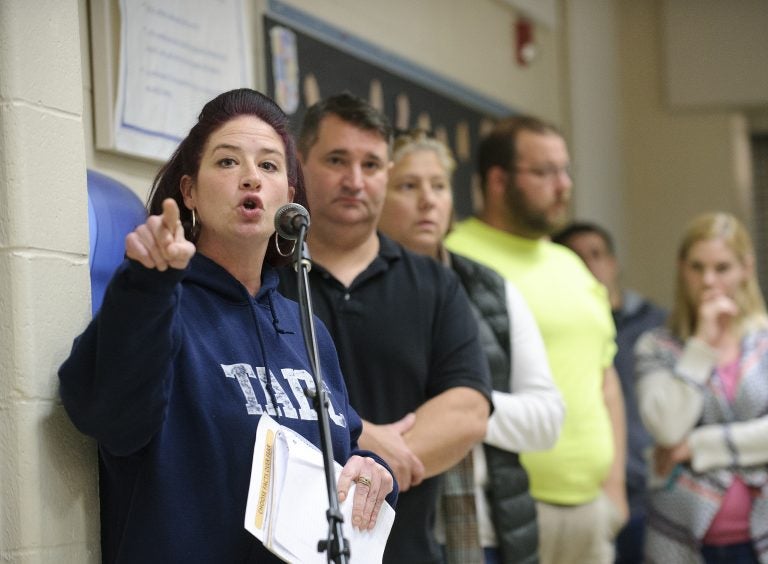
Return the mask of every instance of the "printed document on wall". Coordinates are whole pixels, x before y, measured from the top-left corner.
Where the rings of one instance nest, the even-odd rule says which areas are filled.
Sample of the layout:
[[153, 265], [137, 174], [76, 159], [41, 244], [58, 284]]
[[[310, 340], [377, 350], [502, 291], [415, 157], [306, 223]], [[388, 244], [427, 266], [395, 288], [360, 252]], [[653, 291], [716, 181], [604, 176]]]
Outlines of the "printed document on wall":
[[[327, 539], [329, 530], [326, 512], [329, 506], [322, 455], [320, 450], [294, 431], [280, 425], [268, 415], [262, 415], [257, 430], [245, 519], [245, 528], [260, 540], [271, 551], [286, 562], [327, 564], [327, 554], [316, 549], [318, 541]], [[359, 561], [362, 555], [367, 563], [380, 563], [396, 512], [387, 503], [383, 503], [374, 530], [361, 531], [351, 526], [351, 514], [355, 488], [354, 483], [346, 499], [340, 506], [343, 519], [343, 535], [349, 542], [351, 562]], [[334, 462], [336, 478], [342, 467]]]
[[222, 92], [239, 87], [253, 87], [251, 52], [242, 0], [121, 0], [120, 54], [117, 98], [115, 109], [115, 148], [120, 151], [160, 161], [166, 160], [194, 124], [204, 104]]

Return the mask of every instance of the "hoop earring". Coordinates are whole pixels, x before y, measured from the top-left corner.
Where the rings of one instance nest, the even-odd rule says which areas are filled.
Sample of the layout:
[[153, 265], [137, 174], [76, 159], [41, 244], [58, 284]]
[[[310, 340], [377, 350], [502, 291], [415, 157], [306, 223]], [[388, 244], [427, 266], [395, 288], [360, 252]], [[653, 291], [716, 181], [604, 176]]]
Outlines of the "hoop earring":
[[197, 222], [195, 210], [193, 207], [191, 211], [192, 223], [192, 230], [194, 230], [196, 228]]
[[276, 232], [274, 237], [275, 243], [275, 247], [279, 255], [283, 257], [287, 257], [292, 255], [295, 249], [296, 245], [296, 240], [293, 240], [293, 244], [290, 251], [287, 253], [283, 253], [280, 248], [279, 243], [279, 237]]

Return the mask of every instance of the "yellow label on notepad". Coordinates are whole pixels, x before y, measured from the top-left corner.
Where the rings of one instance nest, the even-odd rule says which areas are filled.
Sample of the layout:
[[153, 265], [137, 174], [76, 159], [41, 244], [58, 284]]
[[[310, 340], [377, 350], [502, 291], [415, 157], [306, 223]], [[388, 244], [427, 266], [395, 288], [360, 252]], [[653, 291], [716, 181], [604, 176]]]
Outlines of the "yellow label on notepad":
[[267, 502], [272, 474], [272, 469], [273, 447], [275, 439], [275, 435], [274, 431], [270, 429], [267, 433], [265, 444], [262, 477], [255, 518], [255, 522], [256, 528], [261, 529], [263, 528]]

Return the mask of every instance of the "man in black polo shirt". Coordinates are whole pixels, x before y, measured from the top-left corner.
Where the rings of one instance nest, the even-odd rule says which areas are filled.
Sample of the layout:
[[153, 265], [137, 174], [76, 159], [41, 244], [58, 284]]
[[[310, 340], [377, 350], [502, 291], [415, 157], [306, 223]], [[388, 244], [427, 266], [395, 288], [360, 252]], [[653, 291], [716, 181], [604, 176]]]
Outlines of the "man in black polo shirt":
[[[380, 454], [395, 472], [400, 488], [396, 517], [383, 560], [397, 564], [441, 562], [442, 557], [433, 534], [438, 475], [465, 457], [472, 446], [483, 439], [490, 410], [491, 385], [486, 360], [477, 339], [477, 328], [461, 285], [453, 273], [431, 259], [411, 253], [375, 230], [385, 197], [390, 159], [391, 129], [386, 117], [360, 98], [345, 93], [319, 102], [307, 110], [298, 143], [312, 219], [308, 242], [313, 265], [310, 275], [314, 313], [324, 321], [335, 340], [352, 405], [365, 421], [360, 446]], [[282, 272], [281, 290], [290, 297], [297, 298], [296, 277], [292, 269]]]

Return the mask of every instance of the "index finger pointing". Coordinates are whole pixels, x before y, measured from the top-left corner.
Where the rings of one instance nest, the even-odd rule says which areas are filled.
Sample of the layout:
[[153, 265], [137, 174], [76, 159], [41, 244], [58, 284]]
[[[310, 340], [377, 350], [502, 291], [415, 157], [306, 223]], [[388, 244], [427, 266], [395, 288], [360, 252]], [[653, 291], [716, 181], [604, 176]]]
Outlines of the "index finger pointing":
[[163, 207], [162, 222], [167, 229], [173, 233], [176, 229], [180, 220], [180, 214], [178, 206], [175, 200], [171, 198], [168, 198], [163, 201]]

